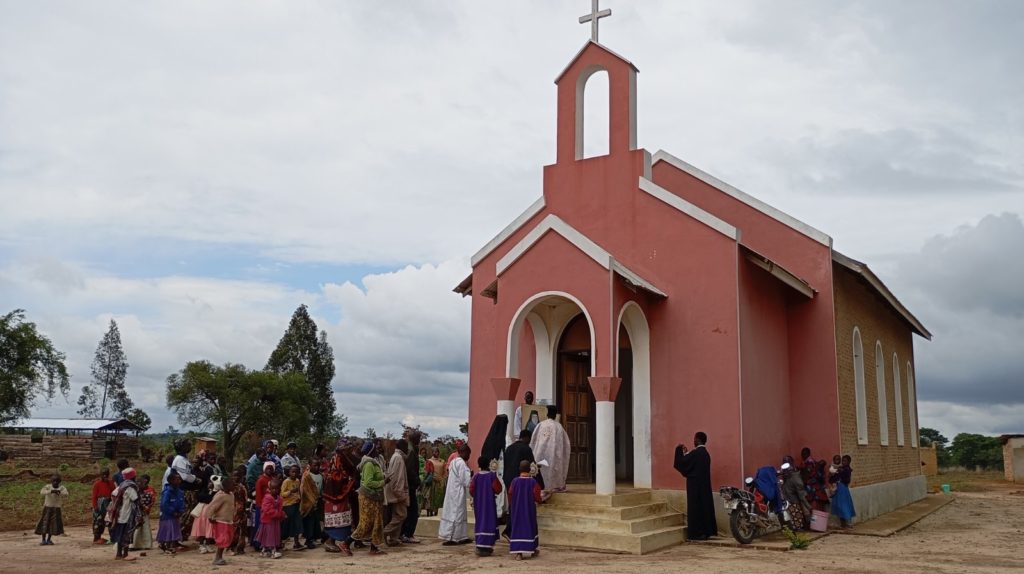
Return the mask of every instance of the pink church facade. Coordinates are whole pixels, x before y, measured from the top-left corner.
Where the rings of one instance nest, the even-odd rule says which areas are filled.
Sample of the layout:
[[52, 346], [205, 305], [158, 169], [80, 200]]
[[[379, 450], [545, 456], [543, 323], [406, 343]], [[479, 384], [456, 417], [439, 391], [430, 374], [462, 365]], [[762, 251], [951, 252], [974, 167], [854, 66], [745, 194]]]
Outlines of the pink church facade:
[[[636, 67], [598, 43], [588, 42], [557, 79], [557, 162], [544, 168], [543, 196], [472, 257], [473, 272], [455, 291], [473, 297], [469, 403], [471, 446], [477, 451], [496, 412], [511, 416], [528, 389], [541, 401], [557, 405], [573, 446], [570, 482], [594, 483], [597, 494], [613, 494], [617, 484], [656, 489], [679, 489], [684, 483], [672, 467], [673, 448], [681, 441], [689, 445], [696, 430], [708, 433], [715, 484], [736, 484], [760, 465], [773, 464], [807, 446], [820, 458], [844, 451], [844, 421], [834, 291], [832, 238], [666, 153], [650, 153], [636, 145]], [[588, 78], [602, 69], [609, 75], [609, 153], [598, 157], [582, 158], [582, 101]], [[927, 337], [927, 331], [907, 312], [897, 323]], [[908, 395], [906, 402], [915, 410], [916, 399]]]

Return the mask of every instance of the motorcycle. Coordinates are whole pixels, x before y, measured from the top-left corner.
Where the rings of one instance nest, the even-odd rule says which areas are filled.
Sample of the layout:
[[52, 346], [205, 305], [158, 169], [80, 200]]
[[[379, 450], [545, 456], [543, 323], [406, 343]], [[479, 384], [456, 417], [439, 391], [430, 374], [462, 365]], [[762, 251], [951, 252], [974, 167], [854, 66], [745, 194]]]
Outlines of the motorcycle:
[[[746, 477], [744, 489], [731, 486], [722, 486], [719, 492], [725, 508], [729, 513], [730, 530], [734, 538], [741, 544], [750, 544], [754, 539], [787, 527], [792, 529], [792, 523], [788, 508], [790, 504], [780, 496], [776, 498], [781, 501], [781, 509], [771, 509], [771, 501], [755, 484], [754, 477]], [[781, 482], [777, 477], [774, 467], [765, 467], [758, 472], [769, 470], [778, 487]]]

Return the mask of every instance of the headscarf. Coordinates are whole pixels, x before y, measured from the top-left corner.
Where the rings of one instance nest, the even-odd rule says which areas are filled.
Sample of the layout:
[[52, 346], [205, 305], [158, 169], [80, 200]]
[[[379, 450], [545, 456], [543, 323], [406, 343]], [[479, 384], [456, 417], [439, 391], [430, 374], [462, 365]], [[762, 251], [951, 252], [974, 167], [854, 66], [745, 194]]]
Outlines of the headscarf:
[[494, 419], [488, 433], [485, 438], [481, 451], [481, 456], [485, 458], [489, 461], [500, 459], [505, 447], [508, 424], [508, 416], [504, 414], [498, 414]]
[[366, 441], [363, 445], [361, 452], [362, 456], [367, 456], [373, 449], [374, 445], [373, 441]]
[[136, 470], [132, 467], [128, 467], [121, 472], [123, 480], [134, 480], [137, 474]]
[[348, 496], [354, 485], [350, 471], [351, 464], [347, 460], [343, 453], [336, 450], [328, 466], [327, 471], [324, 475], [323, 496], [326, 505], [335, 506], [335, 510], [328, 509], [329, 512], [340, 512], [348, 509]]
[[263, 467], [262, 466], [264, 473], [267, 468], [275, 468], [276, 470], [276, 465], [273, 461], [269, 461], [269, 460], [264, 462]]

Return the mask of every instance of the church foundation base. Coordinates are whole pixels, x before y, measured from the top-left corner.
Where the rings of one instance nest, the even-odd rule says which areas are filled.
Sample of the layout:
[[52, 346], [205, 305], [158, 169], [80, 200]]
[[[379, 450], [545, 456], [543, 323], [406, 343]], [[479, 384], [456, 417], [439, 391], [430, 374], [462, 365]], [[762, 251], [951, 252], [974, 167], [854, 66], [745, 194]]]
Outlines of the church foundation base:
[[923, 475], [862, 486], [855, 486], [850, 489], [857, 515], [853, 523], [864, 522], [925, 498], [927, 491], [927, 478]]

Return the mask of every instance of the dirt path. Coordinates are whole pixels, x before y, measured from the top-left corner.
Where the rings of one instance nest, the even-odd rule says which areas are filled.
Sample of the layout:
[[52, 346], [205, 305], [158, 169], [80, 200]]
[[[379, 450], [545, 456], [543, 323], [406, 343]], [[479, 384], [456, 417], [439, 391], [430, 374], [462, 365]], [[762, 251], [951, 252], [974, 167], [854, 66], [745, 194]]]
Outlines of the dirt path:
[[[705, 572], [712, 573], [821, 572], [826, 569], [831, 574], [870, 572], [926, 573], [935, 574], [972, 572], [995, 573], [1024, 571], [1024, 489], [1001, 489], [993, 492], [957, 494], [954, 502], [897, 535], [886, 538], [834, 534], [815, 542], [809, 550], [785, 552], [686, 545], [642, 557], [589, 553], [547, 547], [537, 559], [517, 564], [504, 555], [483, 559], [474, 557], [472, 547], [442, 547], [434, 540], [394, 550], [387, 557], [371, 558], [364, 553], [345, 559], [319, 550], [289, 553], [281, 560], [260, 559], [254, 556], [228, 557], [229, 565], [214, 569], [221, 572], [328, 573], [373, 564], [374, 574], [393, 572], [527, 572], [540, 568], [557, 574], [604, 572]], [[55, 539], [56, 545], [42, 548], [31, 531], [0, 533], [0, 563], [5, 573], [56, 572], [63, 574], [113, 572], [166, 574], [170, 568], [206, 571], [212, 556], [189, 552], [173, 557], [151, 553], [130, 564], [112, 561], [113, 548], [91, 546], [88, 528], [75, 527], [66, 536]]]

